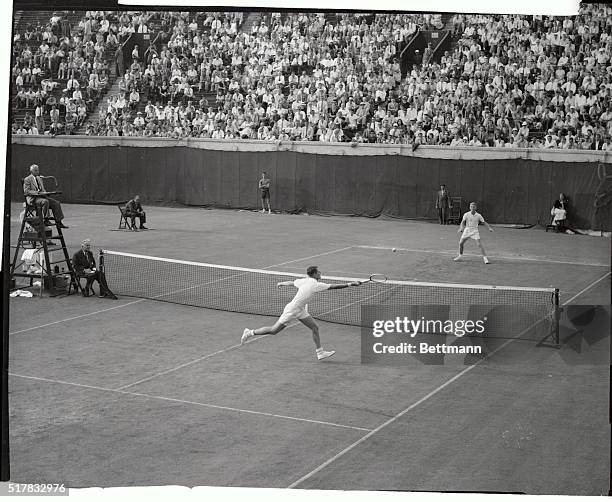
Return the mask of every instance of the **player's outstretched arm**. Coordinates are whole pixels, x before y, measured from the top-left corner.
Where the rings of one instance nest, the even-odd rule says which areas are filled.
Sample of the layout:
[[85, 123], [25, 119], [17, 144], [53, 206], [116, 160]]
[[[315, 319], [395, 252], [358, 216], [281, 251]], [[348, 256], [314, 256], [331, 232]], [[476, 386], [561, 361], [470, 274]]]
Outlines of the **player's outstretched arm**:
[[352, 282], [344, 284], [338, 284], [330, 285], [329, 289], [343, 289], [352, 286], [357, 286], [361, 285], [361, 282], [357, 281]]
[[483, 219], [483, 222], [490, 232], [493, 232], [494, 231], [492, 227]]
[[285, 282], [281, 282], [277, 283], [277, 287], [279, 288], [285, 286], [291, 286], [295, 283], [292, 281], [283, 281]]
[[458, 233], [462, 233], [465, 227], [465, 216], [461, 221], [458, 231]]

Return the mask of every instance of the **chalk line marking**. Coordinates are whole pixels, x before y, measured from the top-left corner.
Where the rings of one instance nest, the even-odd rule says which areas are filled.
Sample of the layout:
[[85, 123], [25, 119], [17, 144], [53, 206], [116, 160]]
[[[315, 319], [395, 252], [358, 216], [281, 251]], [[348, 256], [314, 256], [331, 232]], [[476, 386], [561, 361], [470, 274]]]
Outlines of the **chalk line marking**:
[[160, 400], [168, 402], [174, 402], [208, 408], [269, 417], [329, 426], [333, 427], [365, 431], [370, 431], [370, 429], [331, 422], [277, 414], [226, 406], [217, 405], [213, 404], [167, 397], [163, 396], [144, 393], [140, 393], [89, 385], [53, 379], [23, 375], [15, 373], [8, 373], [12, 377], [27, 379], [77, 387], [94, 390], [144, 398]]

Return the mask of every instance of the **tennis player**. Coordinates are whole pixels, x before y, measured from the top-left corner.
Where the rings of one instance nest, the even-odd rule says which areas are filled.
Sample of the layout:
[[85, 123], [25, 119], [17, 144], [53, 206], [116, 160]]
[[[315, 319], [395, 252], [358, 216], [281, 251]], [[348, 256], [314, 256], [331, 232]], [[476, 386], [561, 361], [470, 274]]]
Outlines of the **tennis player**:
[[350, 286], [359, 286], [362, 282], [354, 282], [343, 284], [336, 284], [332, 285], [320, 282], [321, 274], [317, 266], [310, 266], [307, 270], [308, 277], [298, 279], [294, 281], [279, 282], [276, 287], [295, 286], [298, 290], [291, 302], [286, 305], [282, 314], [275, 324], [270, 327], [262, 327], [254, 330], [246, 328], [241, 338], [241, 344], [243, 344], [252, 337], [263, 335], [275, 335], [287, 327], [291, 321], [298, 320], [311, 330], [318, 360], [324, 359], [333, 355], [336, 351], [326, 351], [321, 346], [318, 326], [308, 312], [308, 308], [307, 304], [309, 300], [315, 293], [328, 290], [346, 288]]
[[470, 211], [466, 212], [463, 216], [458, 233], [462, 233], [459, 243], [459, 255], [454, 258], [454, 261], [459, 261], [463, 254], [465, 242], [470, 238], [476, 241], [482, 253], [484, 263], [489, 264], [490, 263], [486, 255], [485, 249], [482, 244], [478, 228], [480, 223], [486, 225], [489, 231], [493, 232], [493, 230], [480, 214], [476, 210], [478, 205], [474, 202], [470, 202]]
[[265, 213], [266, 210], [265, 205], [267, 202], [268, 214], [271, 214], [270, 203], [270, 192], [271, 180], [266, 177], [266, 172], [262, 172], [261, 178], [259, 181], [259, 188], [261, 192], [262, 208], [261, 212]]

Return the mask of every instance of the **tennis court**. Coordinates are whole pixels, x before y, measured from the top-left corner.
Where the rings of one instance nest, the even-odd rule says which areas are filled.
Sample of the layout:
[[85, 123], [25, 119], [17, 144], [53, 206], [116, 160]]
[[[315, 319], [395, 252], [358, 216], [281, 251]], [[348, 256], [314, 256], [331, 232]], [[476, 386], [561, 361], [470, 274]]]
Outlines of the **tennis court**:
[[[477, 364], [413, 365], [402, 367], [361, 364], [359, 327], [320, 322], [323, 345], [337, 351], [333, 358], [317, 362], [309, 332], [299, 325], [239, 347], [242, 328], [271, 324], [272, 317], [228, 312], [124, 296], [116, 301], [74, 295], [60, 298], [11, 298], [10, 381], [12, 480], [22, 482], [62, 482], [69, 486], [205, 485], [327, 489], [394, 490], [504, 491], [537, 494], [607, 494], [610, 440], [608, 418], [609, 340], [606, 335], [588, 337], [569, 322], [562, 323], [560, 350], [521, 341], [500, 343], [491, 355]], [[414, 221], [293, 215], [267, 215], [253, 212], [156, 207], [147, 208], [151, 231], [116, 231], [118, 215], [116, 207], [65, 205], [68, 243], [75, 252], [81, 239], [92, 238], [92, 247], [165, 258], [301, 274], [309, 264], [318, 264], [324, 275], [364, 277], [376, 272], [400, 280], [560, 289], [561, 304], [610, 304], [610, 239], [498, 227], [482, 236], [492, 265], [486, 266], [468, 243], [464, 262], [455, 263], [457, 227]], [[13, 204], [11, 229], [14, 242], [20, 205]], [[165, 280], [149, 272], [141, 274], [143, 283]], [[262, 305], [278, 290], [259, 292]], [[610, 317], [598, 309], [593, 315], [600, 320]]]

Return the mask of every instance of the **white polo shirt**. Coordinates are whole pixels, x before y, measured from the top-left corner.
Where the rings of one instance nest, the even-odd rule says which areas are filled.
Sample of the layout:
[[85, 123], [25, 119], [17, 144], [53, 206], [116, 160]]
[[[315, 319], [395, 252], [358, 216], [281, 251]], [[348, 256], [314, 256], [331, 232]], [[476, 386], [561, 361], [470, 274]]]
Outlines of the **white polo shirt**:
[[461, 239], [470, 238], [475, 240], [479, 240], [480, 238], [479, 230], [478, 229], [479, 223], [484, 223], [484, 218], [477, 212], [473, 214], [470, 212], [466, 212], [463, 217], [463, 220], [466, 224]]
[[467, 228], [473, 228], [478, 229], [479, 224], [485, 222], [484, 218], [476, 211], [473, 215], [470, 210], [464, 214], [463, 219], [465, 222]]
[[309, 300], [315, 293], [330, 289], [330, 285], [316, 280], [316, 279], [310, 277], [306, 277], [295, 280], [293, 284], [298, 290], [292, 301], [287, 304], [284, 311], [301, 311], [305, 309]]

